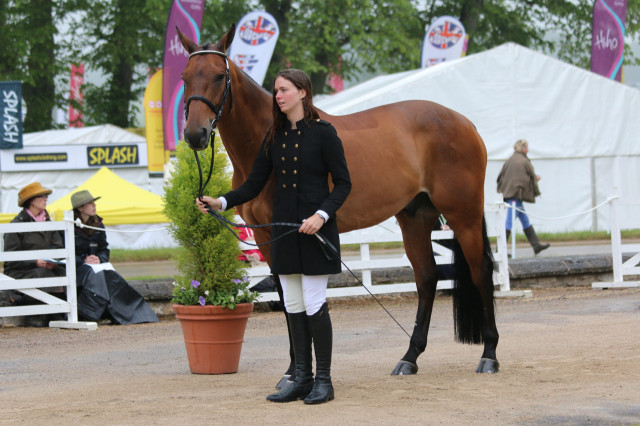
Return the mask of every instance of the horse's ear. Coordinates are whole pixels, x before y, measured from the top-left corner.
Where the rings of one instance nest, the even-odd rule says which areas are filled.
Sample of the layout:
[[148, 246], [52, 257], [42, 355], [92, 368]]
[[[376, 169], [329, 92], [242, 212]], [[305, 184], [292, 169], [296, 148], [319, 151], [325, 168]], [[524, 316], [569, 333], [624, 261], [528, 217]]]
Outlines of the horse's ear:
[[217, 44], [219, 49], [226, 53], [232, 42], [235, 35], [235, 27], [236, 29], [235, 23], [230, 26], [230, 27], [227, 33], [219, 40]]
[[176, 27], [177, 33], [180, 40], [182, 44], [189, 54], [193, 53], [197, 48], [197, 45], [187, 36], [181, 32], [177, 26]]

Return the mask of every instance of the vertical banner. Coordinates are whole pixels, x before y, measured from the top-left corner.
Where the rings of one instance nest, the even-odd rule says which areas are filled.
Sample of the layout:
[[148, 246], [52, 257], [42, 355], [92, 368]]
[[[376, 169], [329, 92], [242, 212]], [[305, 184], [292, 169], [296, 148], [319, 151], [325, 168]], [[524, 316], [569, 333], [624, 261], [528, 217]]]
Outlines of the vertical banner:
[[163, 82], [162, 75], [163, 71], [159, 70], [150, 79], [144, 93], [145, 127], [145, 134], [147, 142], [147, 149], [148, 167], [149, 173], [163, 173], [165, 161], [165, 150], [163, 134], [162, 83]]
[[247, 14], [241, 18], [236, 27], [236, 32], [231, 46], [229, 50], [229, 57], [235, 64], [249, 75], [260, 85], [262, 85], [269, 64], [279, 35], [279, 29], [274, 17], [265, 11], [255, 11]]
[[0, 83], [0, 119], [1, 123], [0, 128], [0, 149], [21, 149], [23, 146], [22, 97], [22, 81], [6, 81]]
[[69, 101], [70, 99], [69, 110], [69, 128], [73, 127], [77, 128], [84, 127], [83, 119], [81, 110], [74, 108], [74, 105], [82, 105], [83, 97], [82, 87], [84, 83], [84, 64], [77, 65], [73, 64], [71, 65], [70, 88]]
[[465, 29], [458, 19], [450, 16], [442, 16], [435, 19], [432, 24], [428, 27], [422, 44], [421, 63], [422, 68], [428, 67], [448, 60], [460, 58], [466, 45], [465, 40], [466, 36]]
[[177, 35], [176, 26], [183, 33], [188, 36], [196, 43], [200, 43], [200, 30], [205, 0], [173, 0], [168, 19], [165, 40], [165, 45], [163, 63], [163, 74], [162, 94], [164, 141], [165, 148], [170, 151], [175, 150], [176, 145], [182, 138], [185, 123], [183, 94], [184, 90], [181, 74], [188, 60], [188, 55]]
[[627, 5], [627, 0], [595, 0], [593, 12], [593, 31], [592, 38], [591, 71], [604, 76], [612, 80], [621, 81], [624, 47], [625, 24]]

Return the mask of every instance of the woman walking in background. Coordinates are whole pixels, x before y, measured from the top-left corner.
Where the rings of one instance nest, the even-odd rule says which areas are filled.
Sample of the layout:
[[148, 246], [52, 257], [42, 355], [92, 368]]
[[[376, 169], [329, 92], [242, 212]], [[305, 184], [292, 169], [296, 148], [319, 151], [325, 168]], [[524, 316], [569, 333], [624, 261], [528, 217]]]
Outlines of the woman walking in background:
[[[535, 203], [535, 197], [540, 195], [538, 184], [540, 176], [535, 174], [535, 171], [527, 155], [528, 151], [528, 142], [524, 139], [520, 139], [514, 145], [514, 153], [504, 164], [497, 178], [497, 191], [503, 194], [504, 201], [512, 208], [515, 203], [516, 211], [516, 216], [521, 222], [524, 232], [536, 255], [543, 250], [548, 248], [550, 244], [541, 244], [533, 227], [530, 223], [528, 217], [524, 211], [523, 201]], [[511, 210], [509, 209], [507, 214], [506, 225], [506, 235], [508, 240], [513, 226]]]

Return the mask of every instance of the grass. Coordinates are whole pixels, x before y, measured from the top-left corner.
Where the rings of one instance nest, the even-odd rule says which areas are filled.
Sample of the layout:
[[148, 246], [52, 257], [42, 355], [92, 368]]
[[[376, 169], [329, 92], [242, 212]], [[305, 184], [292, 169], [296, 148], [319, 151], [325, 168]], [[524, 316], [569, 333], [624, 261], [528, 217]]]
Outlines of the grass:
[[[163, 261], [170, 260], [176, 256], [183, 248], [153, 248], [151, 249], [132, 250], [120, 249], [113, 249], [111, 252], [111, 261], [115, 263], [138, 262]], [[610, 234], [605, 231], [592, 232], [586, 231], [581, 232], [561, 233], [539, 233], [540, 240], [546, 242], [571, 242], [594, 241], [610, 240]], [[395, 249], [402, 248], [402, 242], [389, 242], [387, 243], [377, 243], [369, 245], [371, 249]], [[623, 230], [621, 233], [623, 239], [640, 239], [640, 229], [635, 229], [631, 230]], [[359, 251], [359, 244], [347, 244], [341, 246], [341, 250], [345, 252]], [[526, 237], [520, 232], [517, 233], [517, 242], [526, 242]]]
[[110, 255], [110, 261], [114, 263], [137, 262], [145, 262], [170, 260], [176, 257], [178, 253], [185, 249], [179, 248], [151, 248], [147, 249], [132, 250], [124, 249], [112, 249]]

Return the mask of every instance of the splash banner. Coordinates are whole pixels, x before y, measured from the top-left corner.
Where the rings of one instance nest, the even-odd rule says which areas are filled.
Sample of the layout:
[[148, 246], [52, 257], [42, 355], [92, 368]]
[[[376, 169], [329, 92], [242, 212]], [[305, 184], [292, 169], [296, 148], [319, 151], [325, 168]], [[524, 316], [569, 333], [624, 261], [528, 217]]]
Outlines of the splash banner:
[[255, 11], [247, 14], [241, 18], [236, 27], [236, 32], [231, 46], [229, 50], [229, 57], [235, 64], [249, 75], [261, 86], [263, 82], [279, 35], [279, 28], [274, 17], [265, 11]]
[[422, 44], [421, 63], [422, 68], [428, 67], [448, 60], [460, 58], [466, 48], [466, 35], [464, 27], [459, 20], [451, 16], [442, 16], [435, 19], [432, 24], [428, 27]]
[[79, 128], [84, 126], [82, 114], [82, 110], [74, 108], [74, 102], [77, 104], [82, 105], [83, 97], [82, 87], [84, 83], [84, 64], [80, 63], [79, 65], [71, 64], [70, 88], [69, 99], [70, 100], [69, 109], [69, 127]]
[[23, 148], [22, 93], [22, 81], [5, 81], [0, 83], [0, 149], [19, 149]]
[[188, 55], [177, 35], [176, 26], [184, 34], [188, 36], [196, 43], [200, 43], [200, 32], [205, 0], [174, 0], [169, 13], [165, 38], [165, 45], [163, 63], [163, 75], [162, 94], [163, 116], [164, 145], [167, 150], [174, 150], [177, 143], [182, 139], [185, 122], [184, 116], [183, 83], [181, 79], [181, 74], [188, 60]]
[[627, 0], [596, 0], [594, 4], [593, 17], [592, 51], [591, 56], [591, 71], [604, 76], [612, 80], [621, 81], [624, 47], [625, 24], [627, 5]]

